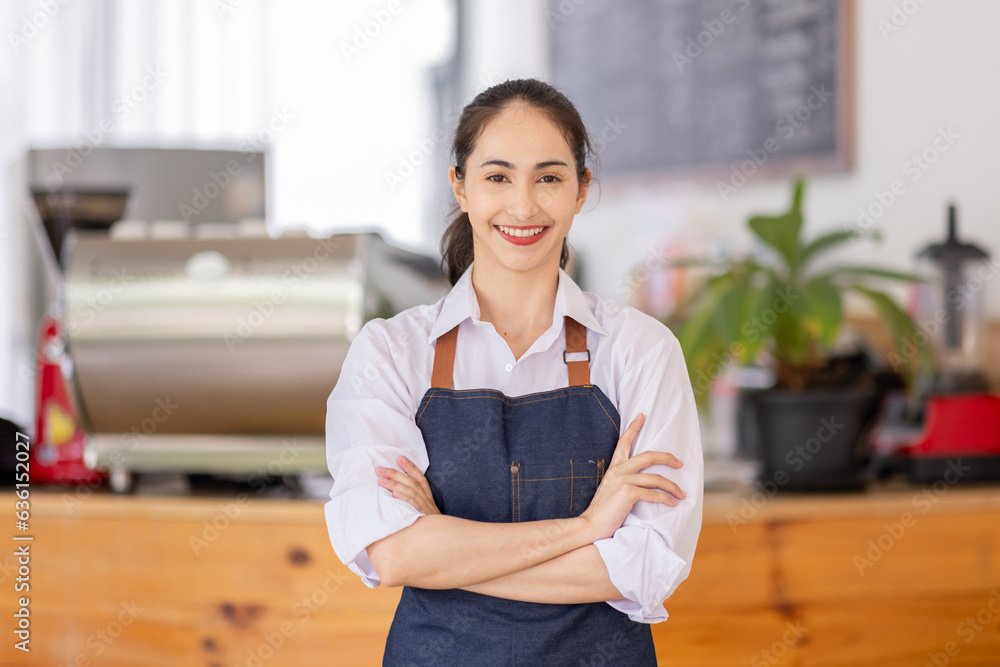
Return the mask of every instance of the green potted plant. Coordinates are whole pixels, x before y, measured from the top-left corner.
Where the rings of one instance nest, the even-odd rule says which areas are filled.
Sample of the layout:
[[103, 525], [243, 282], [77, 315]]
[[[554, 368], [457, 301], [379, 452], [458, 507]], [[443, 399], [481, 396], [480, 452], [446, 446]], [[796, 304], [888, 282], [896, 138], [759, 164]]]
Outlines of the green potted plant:
[[815, 260], [828, 250], [861, 237], [881, 240], [877, 231], [842, 228], [807, 241], [802, 238], [802, 202], [805, 183], [801, 177], [794, 181], [791, 205], [786, 212], [771, 216], [756, 215], [749, 219], [749, 229], [770, 251], [768, 259], [683, 260], [677, 264], [709, 266], [709, 274], [665, 319], [680, 341], [698, 402], [704, 407], [711, 382], [731, 366], [762, 362], [774, 368], [777, 386], [750, 395], [756, 418], [756, 436], [763, 465], [761, 480], [787, 490], [822, 490], [856, 488], [864, 483], [861, 473], [867, 461], [865, 429], [877, 412], [881, 392], [872, 375], [847, 372], [831, 354], [844, 324], [844, 294], [852, 291], [870, 301], [888, 326], [898, 351], [902, 376], [913, 387], [914, 369], [930, 362], [930, 350], [921, 347], [917, 358], [900, 350], [901, 341], [912, 340], [917, 328], [913, 320], [889, 295], [873, 286], [873, 280], [921, 281], [920, 276], [869, 266], [842, 264], [818, 268]]

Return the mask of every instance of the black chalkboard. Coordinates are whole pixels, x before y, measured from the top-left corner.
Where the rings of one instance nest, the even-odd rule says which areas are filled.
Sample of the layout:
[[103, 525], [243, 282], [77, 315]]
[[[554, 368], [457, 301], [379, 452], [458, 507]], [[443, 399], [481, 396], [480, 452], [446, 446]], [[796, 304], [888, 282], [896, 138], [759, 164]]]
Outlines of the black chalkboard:
[[854, 10], [848, 0], [550, 0], [546, 16], [551, 29], [551, 80], [575, 102], [600, 149], [601, 175], [613, 179], [618, 176], [668, 173], [707, 174], [740, 184], [740, 175], [846, 168], [850, 161], [852, 94], [852, 43], [849, 32]]

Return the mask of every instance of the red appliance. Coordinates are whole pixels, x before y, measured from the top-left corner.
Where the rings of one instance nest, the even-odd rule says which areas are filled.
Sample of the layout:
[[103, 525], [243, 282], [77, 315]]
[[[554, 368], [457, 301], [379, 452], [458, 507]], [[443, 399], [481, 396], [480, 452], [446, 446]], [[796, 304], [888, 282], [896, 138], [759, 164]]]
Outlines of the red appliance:
[[[936, 367], [925, 373], [921, 384], [922, 414], [917, 424], [909, 426], [902, 420], [888, 419], [896, 425], [882, 432], [884, 449], [894, 449], [912, 482], [923, 483], [1000, 480], [1000, 396], [991, 392], [984, 369], [986, 331], [983, 292], [988, 279], [1000, 269], [985, 249], [958, 239], [955, 205], [950, 205], [948, 212], [947, 238], [942, 242], [929, 245], [917, 255], [927, 282], [917, 288], [916, 318], [920, 329], [912, 344], [932, 345]], [[900, 403], [897, 415], [905, 412]]]
[[31, 450], [31, 469], [33, 481], [42, 482], [85, 484], [92, 487], [102, 484], [107, 479], [107, 473], [90, 469], [85, 466], [83, 459], [85, 432], [81, 425], [78, 412], [71, 398], [63, 366], [71, 363], [65, 352], [58, 319], [51, 314], [42, 318], [37, 353], [38, 376], [36, 406], [36, 444]]
[[916, 481], [935, 481], [939, 479], [948, 482], [1000, 479], [1000, 396], [988, 394], [970, 394], [966, 395], [932, 396], [927, 399], [923, 431], [915, 441], [900, 449], [899, 453], [909, 458], [910, 477]]

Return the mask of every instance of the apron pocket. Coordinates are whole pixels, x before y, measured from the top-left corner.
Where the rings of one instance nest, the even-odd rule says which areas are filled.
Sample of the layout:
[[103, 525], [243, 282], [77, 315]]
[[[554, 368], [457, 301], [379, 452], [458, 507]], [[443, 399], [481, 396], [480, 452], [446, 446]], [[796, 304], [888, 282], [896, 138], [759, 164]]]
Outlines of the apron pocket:
[[579, 516], [588, 508], [603, 475], [605, 463], [604, 459], [567, 458], [556, 461], [513, 461], [510, 466], [512, 513], [511, 522], [567, 518]]

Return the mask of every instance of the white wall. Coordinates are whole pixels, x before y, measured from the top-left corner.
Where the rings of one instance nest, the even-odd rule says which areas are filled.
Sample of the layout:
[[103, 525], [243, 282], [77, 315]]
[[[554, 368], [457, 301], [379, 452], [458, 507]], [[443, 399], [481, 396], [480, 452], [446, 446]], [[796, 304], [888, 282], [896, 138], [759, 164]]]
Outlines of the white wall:
[[318, 231], [332, 231], [340, 227], [379, 226], [400, 244], [419, 246], [426, 237], [421, 204], [430, 185], [426, 145], [440, 146], [432, 129], [433, 91], [429, 68], [449, 56], [454, 47], [452, 5], [445, 0], [369, 0], [348, 3], [282, 2], [268, 2], [268, 44], [267, 73], [272, 101], [295, 108], [295, 125], [274, 142], [270, 166], [274, 185], [270, 217], [276, 227], [306, 225]]

